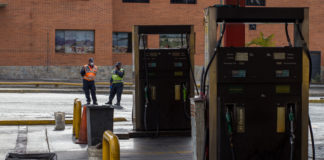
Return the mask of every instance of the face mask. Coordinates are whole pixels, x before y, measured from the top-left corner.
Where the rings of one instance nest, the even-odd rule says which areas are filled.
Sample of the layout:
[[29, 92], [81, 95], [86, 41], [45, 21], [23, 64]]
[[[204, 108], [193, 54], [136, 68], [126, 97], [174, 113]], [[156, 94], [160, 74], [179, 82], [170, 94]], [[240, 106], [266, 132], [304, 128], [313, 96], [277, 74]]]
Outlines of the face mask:
[[92, 62], [90, 62], [90, 66], [94, 66], [94, 63]]

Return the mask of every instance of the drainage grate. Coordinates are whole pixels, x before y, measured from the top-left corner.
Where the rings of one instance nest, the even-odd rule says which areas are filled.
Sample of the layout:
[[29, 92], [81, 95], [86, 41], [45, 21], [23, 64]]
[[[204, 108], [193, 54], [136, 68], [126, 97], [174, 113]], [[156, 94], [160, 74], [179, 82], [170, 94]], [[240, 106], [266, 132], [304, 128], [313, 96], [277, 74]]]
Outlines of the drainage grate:
[[57, 157], [55, 153], [48, 153], [32, 154], [22, 154], [12, 153], [8, 153], [6, 159], [4, 160], [57, 160]]

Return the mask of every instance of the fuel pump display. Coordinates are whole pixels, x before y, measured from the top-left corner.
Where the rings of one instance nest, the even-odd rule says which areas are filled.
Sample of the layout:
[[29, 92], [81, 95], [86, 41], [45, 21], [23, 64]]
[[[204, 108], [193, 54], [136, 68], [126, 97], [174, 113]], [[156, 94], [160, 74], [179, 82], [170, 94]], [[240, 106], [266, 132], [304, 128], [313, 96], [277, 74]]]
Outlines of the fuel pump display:
[[290, 159], [301, 160], [301, 133], [302, 115], [303, 109], [301, 104], [302, 90], [302, 61], [303, 49], [290, 47], [280, 48], [265, 48], [261, 47], [253, 48], [238, 47], [238, 48], [225, 47], [218, 50], [217, 69], [218, 71], [217, 82], [218, 101], [219, 109], [217, 114], [219, 118], [217, 127], [219, 147], [218, 148], [218, 159], [223, 160], [286, 160]]
[[144, 114], [143, 121], [146, 130], [183, 130], [190, 129], [190, 108], [189, 97], [188, 97], [190, 89], [190, 74], [189, 54], [187, 49], [140, 49], [140, 59], [139, 63], [140, 69], [140, 94], [147, 95], [141, 98], [140, 105], [144, 107], [140, 108]]

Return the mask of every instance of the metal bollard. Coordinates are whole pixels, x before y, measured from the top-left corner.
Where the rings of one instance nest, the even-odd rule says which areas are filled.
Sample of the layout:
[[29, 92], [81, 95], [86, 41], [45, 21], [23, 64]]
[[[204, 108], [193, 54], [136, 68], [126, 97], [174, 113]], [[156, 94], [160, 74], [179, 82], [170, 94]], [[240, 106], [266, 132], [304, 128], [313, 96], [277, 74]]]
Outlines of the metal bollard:
[[120, 160], [120, 150], [119, 141], [118, 137], [111, 132], [112, 131], [106, 130], [103, 135], [102, 146], [102, 160]]
[[79, 137], [80, 128], [81, 118], [81, 107], [82, 107], [80, 99], [76, 98], [74, 101], [73, 116], [73, 135], [75, 135], [75, 138], [78, 139]]
[[73, 125], [72, 132], [73, 137], [75, 134], [75, 125], [76, 121], [74, 121], [74, 119], [76, 111], [76, 101], [79, 99], [77, 98], [74, 99], [73, 112], [73, 120], [72, 127]]

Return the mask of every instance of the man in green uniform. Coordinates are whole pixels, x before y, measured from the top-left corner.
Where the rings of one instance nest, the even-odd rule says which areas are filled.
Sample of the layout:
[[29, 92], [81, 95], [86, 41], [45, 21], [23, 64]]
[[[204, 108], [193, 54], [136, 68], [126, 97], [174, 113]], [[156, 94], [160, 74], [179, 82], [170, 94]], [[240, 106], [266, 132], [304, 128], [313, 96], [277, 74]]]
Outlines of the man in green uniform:
[[117, 62], [115, 66], [115, 69], [111, 71], [112, 75], [110, 81], [110, 90], [109, 101], [105, 104], [112, 105], [112, 100], [113, 100], [115, 95], [117, 94], [117, 102], [114, 106], [121, 107], [120, 105], [121, 97], [123, 89], [123, 78], [125, 73], [123, 68], [121, 68], [122, 66], [121, 62]]

